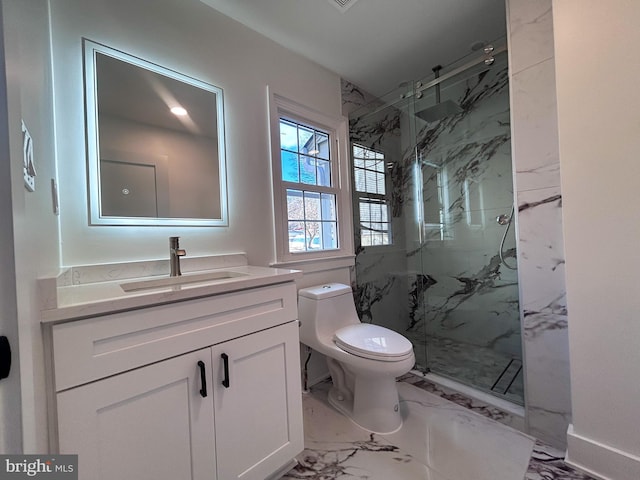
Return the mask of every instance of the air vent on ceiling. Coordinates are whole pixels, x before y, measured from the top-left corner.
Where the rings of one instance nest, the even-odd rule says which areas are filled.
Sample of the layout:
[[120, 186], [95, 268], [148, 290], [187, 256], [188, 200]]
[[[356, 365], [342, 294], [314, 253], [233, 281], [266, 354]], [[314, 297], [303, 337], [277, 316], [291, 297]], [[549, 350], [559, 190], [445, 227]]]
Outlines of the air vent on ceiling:
[[345, 12], [358, 1], [356, 0], [328, 0], [329, 2], [330, 3], [344, 13]]

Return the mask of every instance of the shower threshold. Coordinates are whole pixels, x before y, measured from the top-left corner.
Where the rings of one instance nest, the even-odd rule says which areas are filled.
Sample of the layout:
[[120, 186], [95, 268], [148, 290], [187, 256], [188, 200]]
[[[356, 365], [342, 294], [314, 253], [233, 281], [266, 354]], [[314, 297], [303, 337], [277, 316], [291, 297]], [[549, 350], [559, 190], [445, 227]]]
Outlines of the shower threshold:
[[419, 370], [410, 370], [409, 375], [413, 375], [432, 383], [436, 386], [442, 388], [444, 393], [445, 398], [452, 400], [451, 395], [459, 394], [467, 398], [470, 402], [464, 402], [464, 406], [474, 409], [479, 408], [483, 408], [483, 406], [493, 407], [507, 414], [508, 418], [503, 421], [499, 418], [494, 419], [524, 432], [525, 425], [524, 421], [525, 411], [524, 407], [503, 398], [498, 397], [490, 393], [485, 392], [446, 377], [431, 372], [425, 373]]

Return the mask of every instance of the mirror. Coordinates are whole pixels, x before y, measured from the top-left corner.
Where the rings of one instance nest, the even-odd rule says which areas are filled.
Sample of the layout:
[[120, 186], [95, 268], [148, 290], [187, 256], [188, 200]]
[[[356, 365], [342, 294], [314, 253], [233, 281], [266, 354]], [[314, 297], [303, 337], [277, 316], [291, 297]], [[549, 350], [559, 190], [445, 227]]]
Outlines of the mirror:
[[90, 222], [95, 225], [161, 225], [228, 226], [227, 211], [224, 137], [223, 92], [217, 87], [91, 41], [84, 39], [85, 102]]

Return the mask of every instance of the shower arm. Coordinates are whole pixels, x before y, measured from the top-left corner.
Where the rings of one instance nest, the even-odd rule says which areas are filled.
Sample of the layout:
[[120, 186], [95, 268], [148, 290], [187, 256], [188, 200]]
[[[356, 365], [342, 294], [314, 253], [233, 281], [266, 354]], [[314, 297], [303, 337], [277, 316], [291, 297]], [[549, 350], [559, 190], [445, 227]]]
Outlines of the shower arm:
[[[440, 76], [440, 71], [441, 71], [443, 67], [441, 65], [437, 65], [432, 68], [432, 70], [434, 73], [434, 81], [439, 81], [435, 85], [435, 96], [436, 104], [440, 104], [441, 100], [440, 84], [439, 80]], [[423, 90], [419, 90], [417, 91], [421, 91]]]

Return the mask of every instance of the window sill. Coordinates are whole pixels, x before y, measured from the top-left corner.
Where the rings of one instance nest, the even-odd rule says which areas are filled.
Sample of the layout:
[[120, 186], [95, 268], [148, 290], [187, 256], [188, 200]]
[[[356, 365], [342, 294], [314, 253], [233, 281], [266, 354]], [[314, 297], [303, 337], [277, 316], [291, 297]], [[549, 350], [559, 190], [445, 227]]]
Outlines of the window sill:
[[347, 268], [355, 265], [355, 254], [346, 254], [337, 256], [312, 258], [281, 261], [270, 264], [271, 267], [278, 268], [285, 268], [301, 270], [305, 273], [330, 270], [340, 268]]

